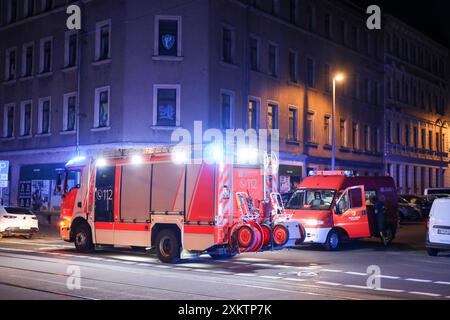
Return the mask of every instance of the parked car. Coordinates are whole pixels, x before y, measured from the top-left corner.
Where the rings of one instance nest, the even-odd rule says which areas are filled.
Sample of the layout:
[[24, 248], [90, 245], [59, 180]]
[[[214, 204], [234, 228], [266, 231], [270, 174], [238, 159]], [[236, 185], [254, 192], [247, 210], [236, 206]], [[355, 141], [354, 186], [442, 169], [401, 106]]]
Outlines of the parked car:
[[400, 195], [398, 198], [398, 207], [399, 215], [401, 220], [409, 220], [414, 221], [420, 219], [421, 215], [420, 210], [417, 206], [412, 204], [402, 197]]
[[450, 250], [450, 198], [443, 198], [434, 200], [427, 225], [428, 230], [426, 240], [426, 245], [427, 251], [430, 256], [435, 256], [440, 252], [438, 251]]
[[11, 207], [6, 207], [0, 206], [0, 239], [4, 236], [8, 236], [21, 235], [28, 239], [30, 239], [33, 235], [39, 231], [38, 220], [35, 214], [30, 210], [25, 208]]
[[400, 197], [404, 199], [409, 202], [412, 206], [419, 210], [422, 218], [428, 216], [431, 209], [432, 203], [427, 198], [422, 196], [408, 195], [401, 195]]

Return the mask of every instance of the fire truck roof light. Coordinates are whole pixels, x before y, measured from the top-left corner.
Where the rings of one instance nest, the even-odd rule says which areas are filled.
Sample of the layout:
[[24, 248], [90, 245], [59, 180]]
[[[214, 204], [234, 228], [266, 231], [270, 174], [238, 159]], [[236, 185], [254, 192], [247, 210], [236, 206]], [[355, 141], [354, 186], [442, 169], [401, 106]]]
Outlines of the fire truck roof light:
[[244, 147], [239, 149], [238, 150], [238, 162], [241, 163], [245, 163], [254, 164], [258, 163], [258, 149], [249, 147]]
[[186, 151], [178, 150], [174, 150], [171, 154], [172, 157], [172, 161], [177, 164], [182, 164], [187, 163], [189, 159], [188, 154]]
[[141, 155], [138, 155], [136, 154], [131, 157], [131, 163], [135, 165], [138, 165], [143, 163], [143, 159]]
[[96, 165], [98, 167], [102, 167], [106, 166], [107, 163], [105, 159], [103, 158], [99, 158], [98, 160], [97, 158]]
[[354, 176], [354, 172], [350, 170], [337, 170], [333, 171], [329, 170], [321, 170], [323, 171], [317, 170], [311, 170], [308, 172], [308, 176], [341, 176], [350, 177]]
[[82, 156], [78, 156], [72, 159], [67, 162], [66, 166], [72, 166], [77, 164], [82, 163], [86, 161], [86, 157]]

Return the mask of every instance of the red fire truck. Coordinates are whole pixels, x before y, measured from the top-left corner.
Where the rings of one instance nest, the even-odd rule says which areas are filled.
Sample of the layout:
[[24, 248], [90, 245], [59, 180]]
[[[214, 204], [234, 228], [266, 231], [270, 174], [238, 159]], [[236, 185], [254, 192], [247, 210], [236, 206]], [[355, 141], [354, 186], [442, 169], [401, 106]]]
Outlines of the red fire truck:
[[154, 148], [139, 152], [123, 150], [119, 153], [93, 159], [77, 158], [67, 163], [65, 174], [61, 177], [62, 205], [60, 232], [62, 239], [73, 243], [80, 252], [92, 251], [97, 245], [121, 247], [156, 248], [159, 259], [164, 262], [173, 263], [179, 259], [182, 249], [197, 253], [208, 253], [214, 258], [230, 257], [240, 252], [251, 252], [294, 245], [301, 237], [301, 225], [282, 214], [272, 215], [272, 210], [277, 206], [270, 203], [276, 190], [272, 187], [276, 181], [275, 172], [270, 165], [271, 161], [265, 161], [265, 165], [232, 165], [221, 162], [174, 162], [171, 148]]
[[[390, 177], [359, 177], [352, 176], [346, 171], [318, 171], [306, 178], [299, 184], [297, 189], [286, 205], [286, 212], [293, 214], [293, 218], [304, 226], [306, 234], [304, 242], [322, 244], [329, 250], [339, 250], [342, 240], [373, 237], [380, 237], [385, 245], [389, 244], [394, 238], [399, 224], [397, 195], [394, 180]], [[372, 201], [375, 197], [385, 204], [385, 215], [376, 215]]]

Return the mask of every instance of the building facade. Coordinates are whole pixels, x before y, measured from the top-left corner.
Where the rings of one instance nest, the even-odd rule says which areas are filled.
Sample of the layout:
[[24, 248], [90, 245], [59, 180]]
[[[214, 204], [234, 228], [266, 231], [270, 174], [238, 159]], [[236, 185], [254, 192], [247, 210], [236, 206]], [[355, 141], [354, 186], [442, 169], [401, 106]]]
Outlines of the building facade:
[[[365, 27], [366, 16], [363, 11], [338, 1], [276, 0], [208, 0], [124, 1], [102, 0], [69, 1], [65, 0], [1, 0], [0, 5], [0, 104], [0, 159], [10, 161], [9, 187], [3, 189], [3, 202], [15, 205], [35, 206], [42, 210], [58, 210], [60, 200], [53, 192], [57, 174], [68, 160], [79, 154], [88, 155], [111, 149], [147, 147], [168, 144], [172, 133], [177, 127], [193, 131], [195, 121], [202, 121], [203, 129], [216, 128], [223, 130], [231, 128], [280, 130], [280, 189], [284, 192], [291, 190], [311, 169], [330, 169], [332, 113], [332, 78], [338, 72], [345, 73], [345, 80], [337, 85], [335, 132], [337, 168], [354, 170], [361, 175], [395, 174], [398, 166], [402, 175], [409, 166], [411, 178], [417, 172], [433, 170], [432, 180], [438, 174], [440, 186], [446, 183], [448, 159], [447, 127], [448, 107], [448, 50], [425, 37], [411, 38], [410, 42], [423, 43], [439, 57], [438, 68], [444, 68], [442, 75], [415, 68], [391, 53], [389, 34], [413, 35], [416, 31], [392, 18], [387, 29], [370, 31]], [[434, 107], [432, 114], [411, 104], [402, 104], [391, 96], [387, 83], [404, 75], [420, 83], [427, 94], [432, 89], [439, 97], [439, 108]], [[423, 128], [433, 131], [433, 146], [440, 146], [430, 154], [395, 143], [387, 132], [393, 132], [394, 121], [406, 121], [407, 113], [412, 137]], [[66, 8], [72, 2], [82, 8], [82, 31], [68, 31], [66, 27]], [[401, 178], [400, 192], [420, 193], [420, 187], [405, 187], [416, 179]], [[388, 131], [387, 120], [393, 121]]]

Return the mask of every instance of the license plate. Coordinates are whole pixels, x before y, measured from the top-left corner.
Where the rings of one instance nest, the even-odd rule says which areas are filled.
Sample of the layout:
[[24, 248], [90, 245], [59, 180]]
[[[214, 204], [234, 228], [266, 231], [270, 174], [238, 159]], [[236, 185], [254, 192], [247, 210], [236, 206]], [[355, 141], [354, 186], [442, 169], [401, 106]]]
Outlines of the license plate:
[[450, 229], [438, 229], [437, 233], [443, 235], [450, 235]]

